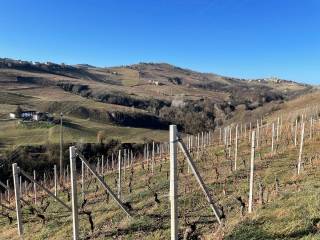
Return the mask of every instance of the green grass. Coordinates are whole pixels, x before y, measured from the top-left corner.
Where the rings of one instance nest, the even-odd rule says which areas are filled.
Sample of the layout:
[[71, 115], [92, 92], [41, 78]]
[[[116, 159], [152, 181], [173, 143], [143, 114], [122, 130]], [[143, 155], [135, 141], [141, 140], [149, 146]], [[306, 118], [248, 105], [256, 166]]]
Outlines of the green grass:
[[[91, 142], [93, 143], [98, 142], [97, 136], [99, 132], [103, 132], [105, 136], [106, 140], [115, 139], [125, 142], [143, 142], [145, 138], [161, 141], [165, 141], [167, 137], [167, 131], [145, 129], [143, 128], [137, 128], [123, 127], [91, 121], [86, 119], [72, 118], [70, 117], [63, 130], [64, 132], [64, 141], [66, 144], [74, 142], [76, 138], [80, 142]], [[18, 121], [3, 121], [0, 125], [0, 141], [5, 143], [9, 146], [30, 145], [36, 145], [50, 143], [59, 143], [60, 137], [60, 125], [42, 124], [19, 124]]]
[[[58, 125], [54, 125], [42, 123], [18, 124], [18, 121], [8, 121], [9, 113], [15, 111], [17, 105], [21, 105], [25, 109], [32, 109], [42, 111], [49, 111], [57, 119], [59, 116], [60, 112], [64, 112], [66, 121], [69, 123], [64, 126], [64, 140], [66, 144], [76, 141], [94, 143], [98, 141], [97, 137], [99, 133], [103, 134], [106, 140], [115, 139], [125, 142], [135, 142], [140, 143], [147, 139], [152, 139], [156, 141], [166, 141], [168, 137], [167, 131], [127, 127], [114, 125], [110, 123], [86, 118], [80, 115], [73, 114], [74, 110], [83, 107], [99, 113], [104, 116], [108, 110], [129, 111], [133, 110], [127, 107], [103, 103], [81, 97], [54, 87], [49, 87], [21, 88], [12, 86], [12, 90], [2, 89], [0, 93], [0, 142], [2, 146], [0, 150], [13, 149], [18, 146], [23, 145], [37, 145], [49, 143], [58, 143], [60, 139], [60, 130]], [[142, 110], [134, 109], [138, 112], [142, 112]]]

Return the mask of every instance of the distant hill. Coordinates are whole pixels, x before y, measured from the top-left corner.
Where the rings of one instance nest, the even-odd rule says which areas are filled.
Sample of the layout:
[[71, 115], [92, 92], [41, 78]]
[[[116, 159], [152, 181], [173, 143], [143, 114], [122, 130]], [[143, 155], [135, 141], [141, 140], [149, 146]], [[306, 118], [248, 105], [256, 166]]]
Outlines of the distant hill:
[[[167, 130], [169, 123], [177, 124], [181, 130], [187, 133], [194, 133], [211, 129], [235, 119], [239, 121], [247, 121], [253, 117], [260, 117], [267, 114], [271, 111], [279, 108], [280, 104], [296, 97], [315, 91], [313, 86], [275, 78], [271, 78], [247, 80], [238, 78], [233, 78], [210, 73], [203, 73], [178, 67], [165, 63], [141, 63], [132, 65], [101, 68], [85, 64], [80, 64], [74, 66], [63, 64], [31, 62], [1, 58], [0, 63], [0, 104], [1, 108], [0, 119], [6, 119], [10, 111], [13, 111], [19, 105], [24, 108], [48, 112], [58, 116], [62, 111], [68, 119], [82, 125], [84, 118], [96, 127], [88, 131], [84, 141], [93, 141], [98, 132], [103, 130], [106, 126], [112, 127], [112, 133], [107, 137], [116, 136], [126, 139], [125, 133], [121, 129], [128, 127], [141, 131], [146, 128], [151, 131], [160, 130]], [[142, 133], [141, 138], [145, 137]]]

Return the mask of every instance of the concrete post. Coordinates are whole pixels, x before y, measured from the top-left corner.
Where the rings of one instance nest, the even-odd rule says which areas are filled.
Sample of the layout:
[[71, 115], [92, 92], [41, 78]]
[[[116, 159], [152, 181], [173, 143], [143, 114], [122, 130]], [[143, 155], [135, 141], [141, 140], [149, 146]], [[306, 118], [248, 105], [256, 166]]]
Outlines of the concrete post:
[[250, 173], [250, 183], [249, 198], [248, 213], [252, 213], [253, 201], [253, 196], [254, 178], [254, 167], [255, 149], [255, 131], [252, 131], [251, 142], [251, 156]]
[[12, 165], [13, 169], [13, 174], [14, 188], [15, 198], [16, 210], [17, 220], [18, 234], [21, 239], [23, 236], [23, 235], [22, 216], [20, 198], [20, 193], [19, 178], [19, 174], [18, 176], [19, 171], [17, 166], [17, 162]]
[[70, 158], [71, 178], [71, 183], [72, 203], [72, 208], [73, 228], [73, 240], [78, 240], [79, 238], [79, 228], [78, 209], [77, 189], [77, 187], [76, 160], [76, 151], [74, 146], [71, 146], [69, 149], [70, 154]]
[[178, 217], [177, 198], [177, 194], [178, 190], [177, 183], [177, 129], [176, 125], [170, 125], [170, 191], [169, 198], [170, 196], [171, 216], [171, 240], [178, 240]]

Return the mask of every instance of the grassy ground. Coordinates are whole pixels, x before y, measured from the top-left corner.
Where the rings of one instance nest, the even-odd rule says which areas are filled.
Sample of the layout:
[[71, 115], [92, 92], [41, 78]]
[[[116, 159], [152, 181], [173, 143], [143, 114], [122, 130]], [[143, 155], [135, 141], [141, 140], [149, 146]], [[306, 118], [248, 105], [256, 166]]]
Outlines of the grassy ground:
[[[215, 198], [224, 209], [226, 219], [223, 227], [219, 227], [201, 191], [194, 178], [188, 171], [183, 157], [179, 156], [179, 235], [182, 237], [187, 226], [194, 224], [196, 228], [193, 234], [193, 239], [200, 237], [204, 239], [274, 239], [320, 239], [319, 229], [320, 221], [319, 212], [320, 176], [319, 172], [320, 164], [318, 146], [320, 139], [318, 134], [311, 141], [307, 137], [303, 155], [304, 169], [301, 175], [297, 176], [295, 167], [299, 150], [291, 144], [287, 144], [285, 134], [277, 146], [277, 154], [270, 154], [270, 135], [262, 141], [263, 146], [257, 149], [255, 163], [254, 212], [247, 214], [249, 159], [249, 139], [242, 139], [240, 143], [238, 167], [237, 171], [230, 171], [230, 159], [225, 157], [225, 150], [221, 144], [208, 147], [198, 155], [194, 152], [197, 167]], [[133, 210], [134, 217], [130, 220], [101, 189], [96, 190], [98, 184], [88, 176], [86, 184], [86, 197], [88, 201], [84, 209], [91, 211], [95, 228], [91, 231], [87, 216], [80, 215], [80, 225], [81, 239], [168, 239], [170, 235], [170, 211], [168, 197], [169, 184], [168, 177], [168, 159], [158, 159], [153, 176], [146, 164], [137, 163], [133, 170], [127, 169], [123, 180], [122, 199], [131, 203]], [[23, 209], [26, 239], [69, 239], [72, 233], [70, 213], [54, 201], [44, 198], [43, 203], [51, 202], [45, 214], [47, 222], [43, 225], [39, 218], [31, 214], [26, 205]], [[15, 222], [8, 226], [7, 219], [0, 217], [0, 225], [1, 239], [16, 239], [16, 229]], [[110, 172], [105, 175], [106, 182], [116, 191], [116, 185], [115, 180], [117, 176], [115, 172]], [[240, 206], [236, 197], [241, 197], [246, 205], [244, 215], [240, 216]], [[264, 188], [263, 204], [259, 203], [259, 186], [260, 182]], [[66, 193], [60, 191], [59, 196], [70, 205]], [[278, 191], [275, 190], [275, 180], [276, 176], [279, 181]], [[129, 180], [132, 176], [132, 192], [129, 191]], [[154, 193], [157, 193], [159, 202], [155, 201]], [[79, 194], [79, 206], [83, 202]], [[25, 200], [31, 199], [24, 195]], [[12, 218], [16, 216], [11, 212]]]
[[[193, 176], [188, 172], [184, 160], [180, 155], [179, 182], [179, 235], [182, 237], [187, 226], [196, 225], [192, 238], [214, 239], [320, 239], [319, 228], [319, 179], [319, 153], [317, 149], [320, 140], [318, 134], [312, 141], [308, 140], [304, 150], [305, 169], [300, 176], [296, 176], [297, 149], [283, 139], [280, 144], [276, 155], [270, 155], [270, 139], [257, 151], [256, 160], [254, 213], [249, 215], [245, 209], [244, 216], [240, 216], [240, 206], [236, 198], [241, 197], [246, 205], [247, 210], [249, 161], [249, 141], [242, 139], [240, 145], [238, 171], [231, 171], [229, 166], [232, 159], [227, 158], [222, 144], [211, 146], [198, 155], [193, 152], [199, 170], [210, 190], [224, 210], [226, 217], [224, 227], [219, 227], [213, 216], [211, 211]], [[139, 163], [134, 169], [132, 175], [132, 193], [129, 189], [130, 169], [127, 169], [123, 185], [123, 200], [130, 202], [133, 208], [134, 217], [130, 220], [118, 209], [113, 200], [108, 198], [101, 189], [97, 190], [97, 183], [88, 176], [86, 180], [86, 189], [88, 202], [84, 210], [91, 210], [95, 229], [91, 231], [87, 216], [80, 215], [80, 230], [82, 239], [168, 239], [170, 234], [170, 213], [168, 197], [169, 184], [168, 177], [168, 160], [158, 160], [154, 175]], [[73, 108], [84, 106], [101, 111], [112, 110], [117, 107], [124, 111], [133, 111], [129, 108], [100, 103], [51, 87], [32, 88], [25, 86], [15, 87], [11, 85], [9, 89], [2, 89], [0, 93], [0, 116], [3, 120], [19, 103], [25, 107], [43, 110], [50, 109], [56, 114], [66, 110], [71, 112]], [[115, 138], [122, 141], [141, 142], [146, 138], [164, 141], [168, 139], [168, 132], [139, 128], [126, 128], [95, 121], [70, 114], [66, 114], [67, 123], [64, 127], [65, 142], [97, 142], [97, 134], [102, 130], [108, 139]], [[25, 239], [70, 239], [72, 234], [71, 214], [50, 198], [43, 197], [43, 203], [35, 206], [41, 213], [47, 201], [50, 205], [45, 213], [46, 223], [42, 223], [40, 218], [31, 213], [30, 206], [23, 206], [25, 234]], [[19, 145], [32, 145], [59, 142], [59, 126], [43, 125], [31, 126], [20, 125], [15, 121], [2, 120], [0, 124], [0, 143], [6, 143], [5, 147], [13, 148]], [[145, 94], [171, 95], [172, 89], [170, 85], [159, 88], [151, 85], [140, 87], [131, 87], [138, 82], [120, 75], [118, 79], [123, 89], [129, 88], [141, 97]], [[6, 217], [0, 216], [0, 239], [17, 239], [15, 219], [15, 213], [9, 213], [14, 222], [10, 225]], [[112, 172], [105, 175], [106, 182], [116, 191], [116, 173]], [[185, 87], [192, 96], [187, 96], [193, 99], [204, 95], [202, 90]], [[264, 204], [259, 204], [258, 190], [260, 181], [264, 188]], [[293, 103], [297, 110], [311, 100], [300, 98]], [[281, 113], [284, 117], [293, 110], [291, 103], [285, 105]], [[59, 196], [70, 205], [66, 192], [59, 190]], [[279, 192], [275, 191], [275, 176], [279, 179]], [[187, 92], [180, 88], [172, 90], [175, 94]], [[205, 92], [212, 97], [222, 97], [213, 92]], [[31, 203], [31, 191], [30, 196], [24, 195], [25, 200]], [[312, 103], [316, 103], [319, 98], [317, 94], [312, 99]], [[100, 88], [99, 82], [92, 87]], [[79, 196], [79, 206], [83, 202]], [[242, 120], [246, 116], [237, 116]], [[159, 199], [155, 201], [155, 192]], [[69, 187], [67, 181], [64, 186]], [[133, 71], [129, 74], [137, 74]]]
[[[167, 131], [155, 130], [140, 128], [123, 127], [95, 122], [85, 119], [71, 118], [67, 118], [68, 123], [64, 127], [64, 140], [66, 144], [74, 142], [76, 138], [78, 142], [91, 142], [93, 143], [98, 142], [98, 133], [103, 132], [107, 140], [116, 139], [125, 142], [143, 142], [145, 138], [148, 139], [155, 139], [161, 141], [167, 140]], [[2, 121], [0, 125], [0, 140], [9, 146], [14, 147], [21, 145], [34, 145], [50, 143], [58, 143], [60, 138], [60, 129], [59, 125], [42, 124], [33, 124], [28, 126], [25, 124], [21, 124], [17, 121]]]
[[[78, 113], [77, 109], [84, 108], [104, 114], [108, 111], [118, 110], [122, 112], [133, 111], [131, 108], [103, 103], [81, 97], [64, 91], [55, 87], [39, 87], [33, 88], [10, 85], [10, 89], [5, 89], [0, 90], [0, 141], [1, 149], [13, 149], [18, 146], [23, 145], [36, 145], [48, 143], [57, 143], [59, 140], [59, 126], [46, 124], [28, 124], [29, 128], [24, 124], [19, 124], [17, 120], [8, 120], [9, 113], [16, 110], [17, 104], [25, 109], [29, 109], [41, 111], [47, 111], [53, 114], [56, 119], [59, 119], [60, 112], [64, 113], [66, 123], [64, 127], [64, 140], [66, 144], [76, 141], [94, 143], [98, 141], [97, 136], [102, 132], [107, 140], [112, 139], [116, 139], [125, 142], [142, 142], [146, 139], [152, 139], [158, 141], [165, 141], [167, 138], [167, 131], [155, 130], [143, 128], [137, 128], [118, 126], [105, 122], [87, 118]], [[142, 112], [142, 110], [135, 109], [136, 112]]]

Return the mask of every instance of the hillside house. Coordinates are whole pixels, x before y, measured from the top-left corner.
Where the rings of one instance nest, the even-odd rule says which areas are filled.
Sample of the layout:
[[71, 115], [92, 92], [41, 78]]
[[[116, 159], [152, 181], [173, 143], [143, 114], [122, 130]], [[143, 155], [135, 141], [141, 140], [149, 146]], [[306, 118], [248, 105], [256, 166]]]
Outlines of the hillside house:
[[21, 118], [25, 120], [32, 120], [34, 115], [36, 115], [37, 112], [35, 111], [23, 111], [19, 114], [21, 115], [16, 117]]
[[151, 85], [159, 86], [162, 85], [159, 81], [151, 80], [150, 80], [147, 82]]
[[16, 114], [14, 113], [9, 113], [9, 118], [12, 119], [16, 119]]
[[52, 115], [51, 117], [49, 113], [45, 112], [36, 112], [36, 114], [34, 114], [32, 118], [34, 122], [35, 121], [52, 121], [53, 119]]
[[26, 121], [45, 121], [52, 120], [52, 117], [49, 116], [49, 113], [40, 112], [34, 111], [22, 111], [18, 114], [19, 113], [10, 113], [9, 116], [10, 119], [20, 119]]

